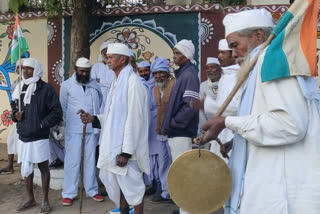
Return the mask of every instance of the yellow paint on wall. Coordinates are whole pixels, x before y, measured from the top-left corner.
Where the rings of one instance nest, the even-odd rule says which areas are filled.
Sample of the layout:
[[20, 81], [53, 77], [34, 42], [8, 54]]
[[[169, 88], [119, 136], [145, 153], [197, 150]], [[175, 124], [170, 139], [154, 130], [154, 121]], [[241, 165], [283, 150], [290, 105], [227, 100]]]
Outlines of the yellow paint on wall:
[[[20, 20], [20, 22], [22, 29], [26, 29], [31, 33], [25, 32], [24, 35], [29, 46], [29, 51], [32, 58], [35, 58], [41, 62], [43, 66], [43, 80], [47, 82], [48, 78], [48, 71], [47, 67], [48, 63], [47, 54], [47, 19], [35, 19], [31, 20]], [[6, 91], [0, 89], [0, 116], [6, 110], [12, 111], [9, 103], [9, 99]], [[0, 64], [1, 65], [5, 59], [7, 55], [9, 49], [8, 45], [10, 41], [7, 35], [6, 37], [1, 39]], [[6, 130], [0, 134], [0, 143], [6, 143], [7, 136], [11, 126], [6, 127], [1, 119], [0, 124], [0, 130], [6, 128]], [[6, 32], [10, 23], [14, 23], [13, 21], [9, 23], [0, 23], [0, 35]], [[11, 83], [18, 78], [18, 75], [14, 73], [9, 73]]]

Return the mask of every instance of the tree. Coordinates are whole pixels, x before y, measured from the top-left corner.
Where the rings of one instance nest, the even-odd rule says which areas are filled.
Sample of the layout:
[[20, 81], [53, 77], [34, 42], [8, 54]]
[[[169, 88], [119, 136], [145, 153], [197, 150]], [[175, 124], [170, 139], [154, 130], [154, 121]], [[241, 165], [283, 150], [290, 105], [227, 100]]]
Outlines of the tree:
[[80, 57], [84, 57], [89, 58], [90, 54], [89, 35], [89, 17], [90, 11], [89, 13], [87, 12], [92, 10], [92, 1], [82, 0], [74, 0], [73, 3], [74, 12], [72, 16], [71, 37], [71, 45], [70, 52], [71, 50], [70, 69], [70, 76], [73, 74], [75, 62]]

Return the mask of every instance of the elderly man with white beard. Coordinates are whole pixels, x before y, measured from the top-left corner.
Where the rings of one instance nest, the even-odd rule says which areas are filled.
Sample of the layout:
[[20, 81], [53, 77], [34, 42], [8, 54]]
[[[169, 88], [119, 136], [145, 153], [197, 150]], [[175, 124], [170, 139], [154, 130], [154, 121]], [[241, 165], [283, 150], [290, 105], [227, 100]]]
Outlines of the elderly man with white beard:
[[[320, 138], [319, 134], [320, 124], [319, 107], [317, 101], [319, 94], [314, 78], [295, 76], [264, 82], [261, 81], [261, 69], [266, 49], [259, 57], [255, 66], [251, 71], [244, 86], [239, 108], [238, 116], [216, 117], [206, 123], [202, 128], [206, 133], [201, 143], [207, 142], [216, 138], [221, 131], [226, 127], [237, 133], [233, 140], [233, 148], [229, 163], [232, 174], [232, 193], [225, 206], [225, 213], [240, 214], [256, 213], [263, 214], [294, 214], [303, 213], [314, 214], [319, 213], [320, 203], [319, 197], [320, 189], [320, 157]], [[222, 20], [225, 26], [226, 38], [234, 56], [239, 63], [243, 64], [246, 57], [251, 59], [255, 56], [270, 33], [274, 25], [271, 14], [262, 8], [228, 15]]]
[[[169, 74], [168, 60], [164, 58], [160, 57], [156, 57], [152, 63], [150, 68], [155, 82], [155, 86], [153, 88], [153, 97], [156, 104], [155, 114], [152, 114], [152, 116], [149, 133], [150, 136], [153, 136], [153, 144], [158, 144], [151, 147], [149, 147], [149, 153], [156, 153], [155, 159], [157, 164], [151, 171], [153, 171], [153, 174], [158, 175], [157, 182], [157, 193], [153, 196], [152, 201], [157, 202], [163, 202], [165, 203], [170, 202], [170, 198], [167, 187], [167, 176], [171, 161], [170, 149], [168, 143], [167, 136], [163, 135], [161, 128], [166, 110], [169, 99], [174, 82], [175, 81], [173, 76]], [[158, 151], [152, 151], [156, 149]]]
[[[200, 99], [204, 101], [205, 100], [210, 99], [211, 102], [215, 102], [217, 97], [218, 91], [218, 86], [220, 78], [221, 78], [222, 70], [219, 63], [218, 59], [213, 57], [208, 57], [207, 60], [205, 71], [207, 74], [207, 80], [201, 83], [200, 86]], [[213, 117], [213, 115], [207, 115], [204, 111], [203, 106], [202, 109], [199, 114], [199, 123], [201, 127], [208, 119], [209, 119]]]

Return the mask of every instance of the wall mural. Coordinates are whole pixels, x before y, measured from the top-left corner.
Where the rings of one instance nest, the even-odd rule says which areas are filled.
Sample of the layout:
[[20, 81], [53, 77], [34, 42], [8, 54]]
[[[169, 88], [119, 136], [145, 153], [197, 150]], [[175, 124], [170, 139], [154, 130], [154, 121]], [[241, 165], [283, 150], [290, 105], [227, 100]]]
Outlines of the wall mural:
[[[199, 46], [199, 35], [193, 32], [198, 32], [199, 24], [199, 13], [190, 13], [188, 14], [164, 14], [160, 16], [150, 15], [120, 16], [106, 17], [104, 16], [92, 17], [90, 21], [90, 59], [91, 63], [95, 63], [98, 57], [100, 45], [106, 40], [110, 40], [113, 42], [119, 42], [127, 44], [132, 50], [138, 63], [145, 60], [152, 62], [156, 56], [161, 56], [167, 58], [171, 66], [173, 66], [172, 57], [172, 48], [179, 40], [184, 39], [192, 40], [195, 45], [196, 51], [195, 59], [198, 63], [200, 59]], [[68, 72], [69, 64], [68, 59], [70, 55], [70, 32], [71, 20], [67, 16], [64, 20], [63, 42], [64, 40], [63, 50], [65, 58], [64, 59], [65, 78], [68, 78], [69, 70]], [[183, 28], [190, 28], [188, 32], [182, 31]], [[174, 19], [174, 22], [170, 21]]]
[[162, 27], [157, 27], [154, 20], [144, 21], [140, 19], [133, 19], [133, 20], [128, 17], [124, 17], [121, 21], [117, 21], [113, 23], [107, 22], [103, 22], [100, 28], [90, 35], [90, 39], [91, 45], [90, 47], [91, 53], [90, 59], [93, 64], [98, 57], [99, 51], [98, 53], [99, 47], [103, 42], [108, 40], [114, 42], [118, 42], [126, 44], [132, 50], [137, 63], [144, 61], [152, 62], [155, 56], [159, 56], [166, 57], [170, 63], [171, 67], [173, 65], [172, 60], [172, 47], [177, 43], [176, 35], [165, 31]]
[[[91, 17], [89, 26], [90, 38], [91, 63], [96, 63], [98, 56], [99, 46], [106, 40], [116, 41], [124, 43], [131, 47], [137, 61], [153, 61], [156, 56], [161, 56], [167, 58], [173, 67], [172, 58], [172, 46], [182, 39], [192, 40], [195, 46], [195, 54], [196, 66], [202, 81], [206, 79], [204, 69], [207, 57], [217, 57], [218, 41], [224, 37], [224, 28], [222, 24], [222, 20], [225, 14], [238, 12], [254, 8], [264, 8], [272, 13], [273, 19], [278, 20], [287, 10], [289, 5], [247, 6], [230, 6], [223, 8], [219, 5], [211, 4], [203, 4], [199, 5], [167, 5], [134, 7], [112, 8], [96, 11], [95, 15]], [[44, 72], [44, 80], [49, 82], [58, 92], [61, 82], [69, 77], [71, 15], [70, 11], [64, 11], [62, 19], [47, 19], [47, 11], [32, 11], [19, 14], [22, 28], [27, 30], [24, 34], [27, 40], [31, 57], [37, 58], [43, 64]], [[9, 92], [13, 80], [18, 79], [10, 62], [10, 43], [13, 31], [14, 14], [0, 14], [0, 113], [1, 117], [0, 126], [0, 143], [4, 143], [9, 129], [12, 123], [9, 103], [11, 98]], [[319, 23], [317, 44], [318, 50], [318, 65], [320, 68], [320, 25]]]

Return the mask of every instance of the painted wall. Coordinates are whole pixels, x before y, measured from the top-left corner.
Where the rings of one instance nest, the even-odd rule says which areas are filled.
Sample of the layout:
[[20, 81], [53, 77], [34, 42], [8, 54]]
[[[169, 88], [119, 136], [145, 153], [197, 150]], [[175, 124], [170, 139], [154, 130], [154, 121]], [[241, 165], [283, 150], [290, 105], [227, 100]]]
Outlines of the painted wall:
[[[11, 66], [10, 55], [10, 47], [14, 22], [12, 21], [7, 21], [3, 22], [0, 22], [0, 88], [3, 90], [0, 90], [0, 113], [1, 117], [0, 126], [0, 143], [5, 143], [9, 131], [12, 124], [11, 116], [10, 97], [7, 91], [11, 89], [11, 83], [18, 78], [18, 74], [14, 73], [15, 65]], [[43, 80], [48, 81], [47, 63], [48, 65], [47, 56], [47, 19], [34, 19], [32, 20], [22, 20], [20, 23], [22, 28], [24, 32], [25, 37], [29, 46], [29, 50], [31, 57], [38, 59], [43, 65], [44, 74], [43, 76]]]
[[[93, 64], [98, 58], [99, 47], [103, 41], [107, 40], [118, 41], [128, 44], [132, 49], [138, 62], [144, 60], [153, 61], [155, 56], [160, 56], [165, 57], [172, 62], [172, 48], [176, 42], [182, 39], [187, 39], [192, 40], [195, 45], [195, 60], [198, 62], [196, 66], [202, 81], [206, 79], [206, 75], [204, 72], [205, 63], [207, 57], [217, 57], [218, 53], [217, 49], [219, 40], [224, 38], [224, 28], [222, 24], [223, 17], [228, 13], [233, 13], [254, 8], [255, 7], [264, 8], [272, 13], [275, 20], [279, 19], [285, 12], [288, 8], [288, 5], [252, 6], [237, 6], [221, 8], [221, 5], [204, 4], [200, 5], [174, 5], [152, 6], [106, 9], [102, 11], [98, 11], [90, 20], [90, 46], [91, 55], [90, 59]], [[47, 80], [59, 93], [59, 88], [62, 81], [69, 78], [70, 39], [71, 25], [71, 14], [68, 12], [64, 12], [64, 18], [47, 20], [47, 13], [43, 11], [38, 11], [20, 14], [21, 25], [24, 30], [28, 30], [24, 34], [29, 45], [31, 56], [40, 60], [44, 67], [44, 80]], [[6, 142], [7, 135], [11, 125], [10, 114], [9, 98], [6, 90], [3, 90], [7, 83], [7, 88], [11, 88], [8, 80], [13, 81], [18, 77], [13, 72], [13, 68], [6, 61], [9, 49], [10, 37], [12, 30], [14, 19], [13, 14], [0, 14], [0, 78], [2, 90], [0, 90], [0, 113], [1, 117], [0, 126], [0, 131], [4, 130], [0, 135], [0, 143]], [[317, 42], [318, 52], [318, 57], [320, 54], [320, 37]], [[320, 35], [320, 26], [318, 30]]]

